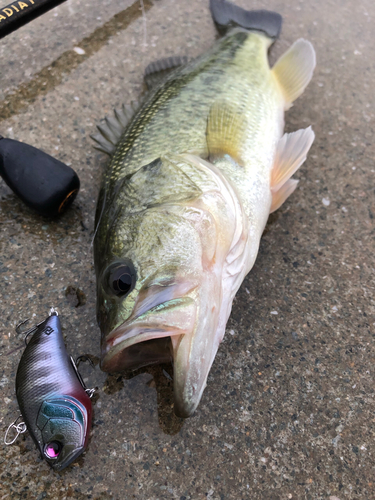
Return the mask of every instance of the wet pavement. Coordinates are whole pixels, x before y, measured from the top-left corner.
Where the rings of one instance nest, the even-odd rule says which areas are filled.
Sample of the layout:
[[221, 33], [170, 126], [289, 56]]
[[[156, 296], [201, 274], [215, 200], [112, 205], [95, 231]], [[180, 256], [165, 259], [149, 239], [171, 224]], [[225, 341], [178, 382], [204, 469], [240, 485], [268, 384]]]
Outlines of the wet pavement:
[[[40, 459], [31, 439], [26, 433], [12, 447], [0, 446], [0, 499], [166, 499], [189, 500], [256, 499], [267, 500], [302, 499], [375, 499], [374, 302], [374, 120], [375, 40], [373, 33], [375, 10], [372, 0], [342, 0], [239, 2], [241, 6], [276, 10], [285, 17], [282, 35], [270, 54], [273, 62], [296, 38], [307, 37], [316, 48], [318, 64], [309, 88], [286, 115], [286, 130], [291, 131], [312, 125], [317, 137], [307, 160], [296, 176], [301, 180], [297, 190], [284, 206], [270, 217], [255, 265], [237, 294], [224, 339], [209, 376], [207, 387], [195, 416], [184, 421], [173, 415], [172, 368], [167, 365], [137, 372], [133, 377], [108, 376], [85, 365], [82, 369], [88, 385], [97, 387], [92, 436], [87, 452], [63, 473], [54, 472]], [[95, 124], [115, 107], [141, 97], [143, 71], [150, 61], [170, 55], [196, 56], [209, 48], [216, 37], [206, 1], [144, 0], [144, 18], [139, 1], [70, 0], [0, 42], [0, 134], [34, 145], [74, 167], [80, 177], [82, 188], [72, 208], [56, 222], [41, 218], [20, 203], [4, 183], [0, 182], [0, 318], [0, 432], [19, 414], [14, 389], [15, 375], [24, 344], [14, 327], [22, 319], [43, 320], [52, 305], [59, 311], [69, 352], [74, 356], [86, 353], [98, 358], [100, 333], [95, 320], [95, 279], [91, 246], [96, 199], [106, 158], [93, 150], [89, 135], [95, 132]]]

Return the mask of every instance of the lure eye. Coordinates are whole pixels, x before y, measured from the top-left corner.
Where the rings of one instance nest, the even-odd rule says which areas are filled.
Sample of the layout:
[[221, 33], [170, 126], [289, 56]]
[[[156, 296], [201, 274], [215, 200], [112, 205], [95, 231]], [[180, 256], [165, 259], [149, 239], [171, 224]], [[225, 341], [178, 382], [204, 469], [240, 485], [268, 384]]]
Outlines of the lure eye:
[[133, 264], [129, 261], [129, 262], [116, 264], [111, 266], [108, 271], [108, 283], [109, 287], [113, 293], [117, 296], [121, 297], [126, 295], [130, 293], [134, 288], [136, 281], [136, 273]]
[[52, 459], [57, 459], [61, 452], [63, 447], [61, 443], [57, 441], [52, 441], [46, 445], [44, 451], [45, 454], [47, 458]]

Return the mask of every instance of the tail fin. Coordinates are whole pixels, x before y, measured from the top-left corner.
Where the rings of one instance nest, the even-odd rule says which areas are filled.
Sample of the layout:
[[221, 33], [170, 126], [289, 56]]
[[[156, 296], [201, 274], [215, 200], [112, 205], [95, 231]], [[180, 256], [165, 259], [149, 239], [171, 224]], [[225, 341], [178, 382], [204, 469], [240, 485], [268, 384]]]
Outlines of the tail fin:
[[259, 10], [248, 11], [226, 0], [210, 0], [210, 8], [212, 17], [220, 34], [226, 34], [232, 27], [241, 27], [246, 29], [264, 32], [267, 36], [273, 39], [278, 38], [281, 30], [282, 18], [279, 14], [271, 11]]

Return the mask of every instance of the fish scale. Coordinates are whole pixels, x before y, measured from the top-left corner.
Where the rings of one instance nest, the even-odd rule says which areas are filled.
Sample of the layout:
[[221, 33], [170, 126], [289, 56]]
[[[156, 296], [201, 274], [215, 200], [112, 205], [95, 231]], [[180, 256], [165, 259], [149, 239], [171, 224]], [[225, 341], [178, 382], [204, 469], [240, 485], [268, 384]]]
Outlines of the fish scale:
[[[205, 119], [211, 102], [215, 99], [215, 94], [220, 88], [220, 76], [225, 76], [224, 68], [232, 58], [232, 54], [240, 48], [246, 39], [247, 33], [239, 32], [236, 40], [222, 40], [222, 46], [215, 47], [212, 54], [206, 54], [175, 73], [171, 79], [166, 81], [161, 88], [154, 92], [134, 118], [123, 141], [120, 142], [113, 156], [112, 162], [105, 175], [103, 186], [108, 192], [108, 197], [111, 197], [111, 190], [115, 189], [115, 184], [123, 177], [132, 173], [167, 151], [176, 151], [171, 145], [169, 137], [165, 137], [164, 131], [166, 127], [165, 118], [172, 123], [167, 127], [170, 134], [176, 125], [183, 137], [178, 137], [178, 149], [184, 151], [199, 149], [206, 152], [205, 135], [206, 124]], [[169, 107], [174, 98], [180, 98], [191, 103], [188, 107], [178, 102], [174, 105], [179, 109], [178, 115]], [[208, 72], [216, 85], [206, 89], [204, 79], [207, 75], [201, 75], [201, 71]], [[199, 135], [190, 129], [192, 119], [196, 128], [199, 119]], [[180, 93], [183, 87], [187, 93], [181, 97]], [[159, 113], [154, 123], [149, 122]], [[192, 88], [187, 88], [190, 82], [194, 82]], [[197, 148], [197, 141], [201, 141], [201, 146]], [[164, 123], [161, 129], [159, 122]], [[199, 92], [195, 91], [198, 86]]]

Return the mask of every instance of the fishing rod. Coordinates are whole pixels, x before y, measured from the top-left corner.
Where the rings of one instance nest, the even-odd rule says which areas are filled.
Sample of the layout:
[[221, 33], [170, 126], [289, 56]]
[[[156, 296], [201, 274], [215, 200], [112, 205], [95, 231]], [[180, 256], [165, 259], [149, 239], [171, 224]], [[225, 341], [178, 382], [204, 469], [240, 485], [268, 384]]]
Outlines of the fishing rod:
[[64, 2], [66, 0], [28, 0], [18, 1], [18, 0], [11, 3], [5, 7], [0, 9], [0, 39], [4, 37], [55, 7]]

